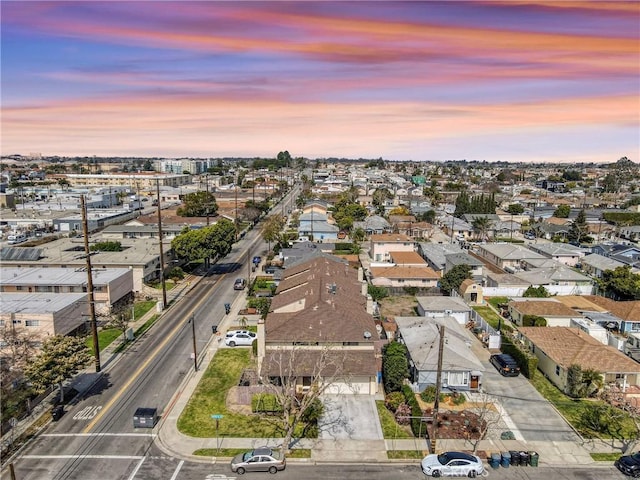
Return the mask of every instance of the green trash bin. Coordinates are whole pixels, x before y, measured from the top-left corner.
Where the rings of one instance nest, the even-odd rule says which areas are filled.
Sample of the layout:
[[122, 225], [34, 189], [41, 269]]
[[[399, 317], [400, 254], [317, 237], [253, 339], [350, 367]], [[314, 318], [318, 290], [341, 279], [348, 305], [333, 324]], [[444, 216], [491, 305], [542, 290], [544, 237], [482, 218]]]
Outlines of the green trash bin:
[[532, 452], [534, 451], [530, 452], [529, 453], [529, 458], [530, 466], [534, 467], [538, 467], [539, 455], [537, 452]]

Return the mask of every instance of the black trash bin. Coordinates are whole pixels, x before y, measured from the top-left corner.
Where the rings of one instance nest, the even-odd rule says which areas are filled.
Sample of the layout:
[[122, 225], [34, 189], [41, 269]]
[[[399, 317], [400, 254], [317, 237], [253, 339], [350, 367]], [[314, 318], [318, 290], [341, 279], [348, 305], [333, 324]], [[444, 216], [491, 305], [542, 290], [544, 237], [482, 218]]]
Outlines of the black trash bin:
[[59, 405], [54, 407], [51, 411], [52, 418], [54, 421], [58, 421], [64, 414], [64, 407], [61, 405]]
[[520, 464], [520, 455], [518, 451], [510, 451], [511, 461], [511, 465], [515, 466], [519, 466]]
[[224, 306], [226, 315], [227, 314], [231, 313], [230, 312], [231, 306], [229, 303], [225, 303]]
[[217, 333], [218, 329], [217, 325], [213, 325], [211, 327], [212, 329], [212, 333], [215, 334]]
[[529, 452], [530, 464], [533, 467], [538, 467], [539, 455], [537, 452]]
[[520, 454], [520, 464], [521, 466], [525, 466], [529, 465], [530, 457], [528, 452], [521, 451]]

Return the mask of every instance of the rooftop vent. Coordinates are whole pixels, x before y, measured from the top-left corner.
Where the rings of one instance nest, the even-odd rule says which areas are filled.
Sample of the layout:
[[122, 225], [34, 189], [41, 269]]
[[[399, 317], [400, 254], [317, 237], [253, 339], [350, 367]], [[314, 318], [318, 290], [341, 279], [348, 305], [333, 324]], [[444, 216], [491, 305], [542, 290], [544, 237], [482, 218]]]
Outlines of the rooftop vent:
[[369, 331], [365, 331], [364, 334], [363, 333], [365, 339], [369, 339], [373, 336], [372, 335]]

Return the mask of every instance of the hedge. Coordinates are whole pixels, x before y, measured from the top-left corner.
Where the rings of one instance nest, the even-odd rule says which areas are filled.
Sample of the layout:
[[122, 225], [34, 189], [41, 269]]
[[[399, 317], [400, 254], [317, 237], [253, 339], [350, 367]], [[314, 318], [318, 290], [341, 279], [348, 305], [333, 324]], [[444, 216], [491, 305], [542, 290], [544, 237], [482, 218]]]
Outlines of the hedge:
[[424, 432], [422, 430], [421, 423], [421, 418], [423, 414], [422, 410], [411, 387], [407, 385], [403, 385], [402, 389], [406, 402], [411, 408], [411, 415], [412, 417], [410, 423], [413, 434], [417, 437], [420, 437], [421, 435], [426, 433], [426, 428]]
[[533, 379], [535, 374], [536, 374], [538, 362], [538, 358], [526, 353], [513, 344], [508, 338], [503, 335], [502, 338], [502, 344], [501, 348], [502, 352], [511, 355], [517, 362], [521, 369], [521, 373], [530, 379]]

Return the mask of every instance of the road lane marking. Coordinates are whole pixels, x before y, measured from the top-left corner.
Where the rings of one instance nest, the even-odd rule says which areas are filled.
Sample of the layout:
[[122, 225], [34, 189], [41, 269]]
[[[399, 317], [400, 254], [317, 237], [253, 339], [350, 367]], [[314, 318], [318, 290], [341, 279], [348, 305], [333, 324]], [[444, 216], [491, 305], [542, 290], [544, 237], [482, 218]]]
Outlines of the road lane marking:
[[102, 408], [102, 406], [87, 406], [75, 414], [73, 417], [74, 420], [89, 420], [95, 417]]
[[113, 455], [23, 455], [19, 458], [34, 459], [114, 459], [137, 460], [144, 460], [144, 456]]
[[48, 434], [41, 434], [40, 437], [97, 437], [110, 436], [115, 437], [119, 436], [128, 437], [155, 437], [158, 435], [154, 433], [116, 433], [101, 432], [97, 433], [70, 433]]
[[181, 469], [184, 463], [184, 460], [181, 460], [175, 470], [170, 480], [176, 480], [179, 472]]
[[138, 471], [141, 467], [143, 462], [144, 462], [146, 457], [142, 457], [129, 477], [128, 480], [133, 480], [135, 477]]

